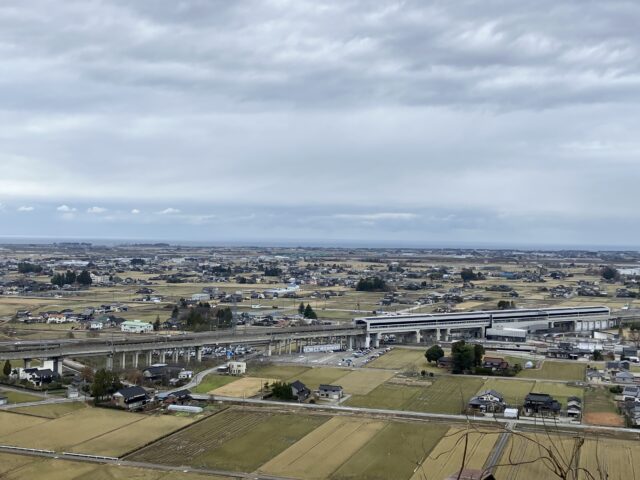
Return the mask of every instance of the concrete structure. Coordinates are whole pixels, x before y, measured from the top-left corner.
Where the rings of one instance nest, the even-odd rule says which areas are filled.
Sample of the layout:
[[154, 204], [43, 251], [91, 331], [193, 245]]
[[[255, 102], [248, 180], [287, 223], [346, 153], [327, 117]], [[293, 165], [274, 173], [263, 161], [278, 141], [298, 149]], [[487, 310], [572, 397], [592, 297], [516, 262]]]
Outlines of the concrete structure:
[[228, 371], [230, 375], [244, 375], [246, 372], [246, 362], [236, 361], [229, 361], [228, 366], [229, 370]]
[[151, 323], [145, 322], [138, 320], [134, 320], [132, 321], [126, 321], [121, 324], [121, 331], [129, 333], [148, 333], [153, 331], [153, 326]]
[[425, 331], [433, 335], [436, 341], [449, 340], [452, 332], [464, 332], [472, 336], [485, 338], [488, 330], [494, 333], [500, 330], [504, 333], [512, 330], [524, 330], [529, 333], [540, 331], [583, 331], [614, 327], [617, 321], [610, 318], [610, 308], [602, 306], [579, 307], [557, 308], [500, 310], [436, 314], [410, 314], [406, 315], [366, 317], [354, 319], [354, 325], [366, 328], [365, 346], [369, 347], [372, 341], [377, 348], [382, 335], [393, 334], [403, 334], [410, 335], [419, 342]]

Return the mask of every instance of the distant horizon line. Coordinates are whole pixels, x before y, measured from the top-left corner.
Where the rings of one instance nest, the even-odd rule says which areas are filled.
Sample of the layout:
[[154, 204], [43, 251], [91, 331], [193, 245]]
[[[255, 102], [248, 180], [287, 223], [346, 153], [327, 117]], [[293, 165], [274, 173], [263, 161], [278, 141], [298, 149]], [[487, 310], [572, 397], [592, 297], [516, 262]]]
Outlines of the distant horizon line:
[[502, 242], [493, 242], [427, 241], [423, 242], [411, 241], [385, 241], [373, 242], [369, 240], [338, 239], [319, 241], [304, 239], [277, 239], [253, 240], [242, 239], [208, 240], [196, 240], [138, 237], [106, 237], [60, 236], [11, 235], [0, 234], [0, 245], [46, 244], [83, 242], [97, 245], [110, 246], [132, 244], [145, 244], [164, 243], [174, 246], [205, 247], [254, 247], [293, 248], [297, 247], [310, 248], [347, 248], [370, 249], [386, 249], [390, 248], [418, 250], [423, 249], [454, 249], [471, 250], [475, 249], [494, 250], [553, 251], [571, 250], [578, 251], [587, 251], [636, 252], [640, 251], [638, 246], [625, 245], [565, 244]]

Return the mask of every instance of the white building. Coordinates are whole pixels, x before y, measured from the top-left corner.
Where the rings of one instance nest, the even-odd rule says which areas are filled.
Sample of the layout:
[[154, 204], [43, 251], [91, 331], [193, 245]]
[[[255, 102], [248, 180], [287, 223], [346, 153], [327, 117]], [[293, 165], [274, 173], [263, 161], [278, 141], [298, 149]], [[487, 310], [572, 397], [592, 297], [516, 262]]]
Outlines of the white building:
[[184, 380], [188, 380], [192, 378], [193, 376], [193, 371], [187, 370], [183, 370], [178, 374], [178, 378]]
[[208, 293], [196, 293], [191, 296], [191, 300], [193, 301], [200, 302], [207, 302], [211, 300], [211, 295]]
[[121, 331], [131, 333], [148, 333], [153, 331], [153, 324], [149, 323], [139, 320], [135, 320], [131, 321], [126, 321], [121, 324]]
[[246, 372], [246, 362], [235, 361], [231, 361], [228, 365], [229, 369], [229, 374], [232, 375], [244, 375]]

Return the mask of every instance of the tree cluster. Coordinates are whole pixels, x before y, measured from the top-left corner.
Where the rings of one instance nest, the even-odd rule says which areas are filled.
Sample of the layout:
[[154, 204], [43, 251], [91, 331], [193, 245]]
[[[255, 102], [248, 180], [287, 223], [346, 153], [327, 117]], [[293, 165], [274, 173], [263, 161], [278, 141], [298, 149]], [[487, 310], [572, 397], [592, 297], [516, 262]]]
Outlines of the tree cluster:
[[437, 362], [438, 360], [444, 356], [444, 352], [442, 348], [438, 345], [434, 345], [428, 349], [425, 353], [426, 358], [429, 363], [433, 362]]
[[281, 400], [289, 401], [294, 399], [294, 397], [290, 383], [275, 381], [271, 386], [271, 390], [272, 396]]
[[146, 263], [144, 259], [140, 258], [132, 258], [130, 262], [131, 266], [142, 266]]
[[51, 283], [60, 287], [61, 287], [67, 284], [69, 285], [78, 284], [88, 286], [92, 284], [91, 274], [86, 270], [82, 270], [80, 274], [76, 274], [76, 271], [68, 270], [64, 273], [55, 273], [51, 279]]
[[484, 347], [479, 344], [468, 344], [463, 340], [452, 344], [452, 373], [457, 374], [469, 372], [475, 367], [478, 367], [482, 365], [482, 359], [485, 352]]
[[18, 265], [18, 272], [21, 273], [38, 273], [42, 272], [43, 268], [41, 265], [34, 264], [24, 261], [26, 262], [20, 262]]
[[303, 302], [301, 302], [298, 308], [298, 313], [304, 317], [304, 318], [311, 319], [317, 319], [317, 315], [309, 303], [308, 305], [307, 303], [306, 308]]
[[479, 272], [474, 272], [473, 269], [469, 268], [463, 268], [460, 273], [461, 279], [465, 282], [473, 281], [478, 280], [484, 280], [485, 278], [483, 274]]
[[620, 276], [620, 275], [617, 269], [613, 267], [609, 266], [606, 266], [601, 269], [600, 273], [603, 279], [608, 280], [619, 280]]
[[514, 301], [504, 300], [500, 300], [499, 302], [498, 300], [497, 308], [501, 310], [511, 309], [515, 309], [516, 305]]
[[223, 307], [211, 308], [210, 304], [201, 302], [197, 305], [190, 308], [186, 308], [181, 312], [176, 306], [172, 314], [172, 318], [178, 318], [184, 321], [186, 330], [201, 331], [216, 329], [229, 328], [232, 326], [233, 314], [229, 307]]
[[96, 402], [103, 400], [117, 391], [122, 388], [122, 384], [117, 374], [105, 369], [100, 369], [95, 373], [91, 389], [91, 394], [94, 398]]
[[281, 268], [274, 266], [269, 266], [264, 268], [264, 275], [267, 276], [276, 276], [274, 277], [280, 276], [284, 273], [283, 272]]
[[356, 286], [356, 291], [385, 291], [387, 288], [386, 282], [382, 278], [378, 277], [369, 277], [365, 278], [361, 278], [358, 282]]

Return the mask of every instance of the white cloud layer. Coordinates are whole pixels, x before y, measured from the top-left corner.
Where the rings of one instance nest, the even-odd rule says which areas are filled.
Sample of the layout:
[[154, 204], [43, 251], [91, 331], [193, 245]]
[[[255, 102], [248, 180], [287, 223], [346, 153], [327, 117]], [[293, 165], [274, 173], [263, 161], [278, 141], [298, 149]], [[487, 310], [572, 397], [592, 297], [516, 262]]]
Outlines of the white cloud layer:
[[0, 220], [1, 232], [36, 235], [45, 223], [50, 234], [82, 234], [108, 224], [107, 235], [166, 236], [168, 227], [184, 221], [183, 234], [195, 239], [212, 239], [224, 225], [245, 240], [273, 237], [317, 239], [332, 237], [430, 240], [633, 243], [640, 233], [636, 180], [639, 176], [637, 121], [640, 116], [640, 4], [633, 2], [585, 2], [578, 0], [542, 0], [534, 4], [504, 0], [420, 1], [277, 1], [215, 2], [156, 0], [96, 2], [35, 1], [0, 4], [0, 199], [14, 213], [21, 204], [38, 206], [22, 223], [4, 212]]

